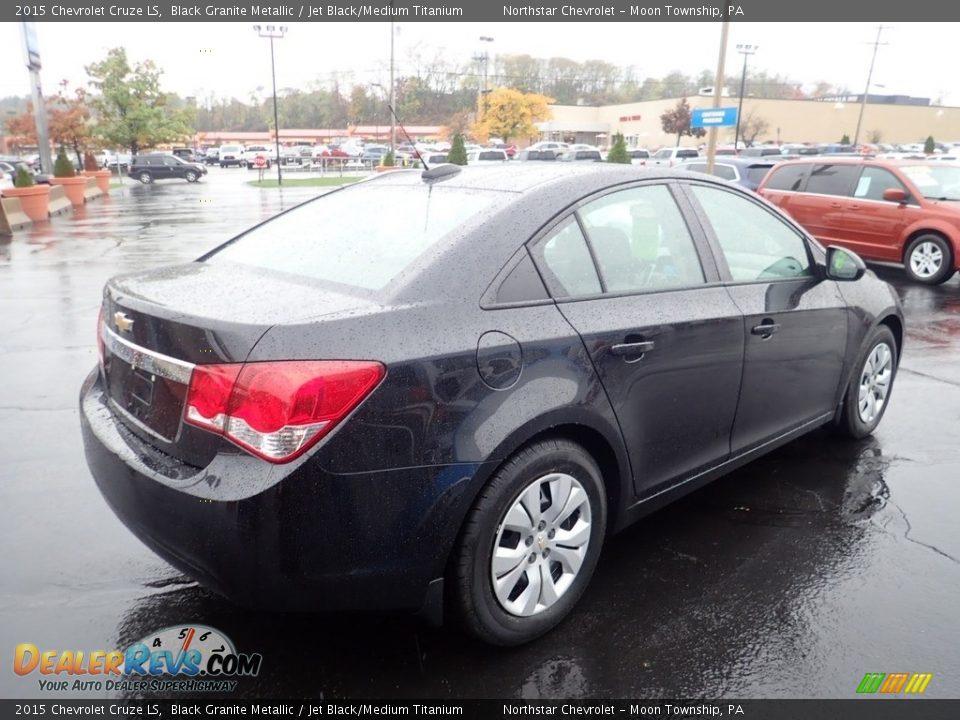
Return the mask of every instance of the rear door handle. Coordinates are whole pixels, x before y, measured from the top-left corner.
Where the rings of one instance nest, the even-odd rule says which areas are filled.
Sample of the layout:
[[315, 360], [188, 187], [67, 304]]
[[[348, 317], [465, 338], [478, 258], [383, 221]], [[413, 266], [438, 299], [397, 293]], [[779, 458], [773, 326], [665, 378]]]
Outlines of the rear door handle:
[[655, 345], [655, 341], [643, 341], [639, 342], [634, 342], [615, 344], [610, 347], [610, 352], [615, 355], [622, 356], [626, 356], [641, 355], [654, 349]]
[[778, 331], [779, 331], [781, 325], [771, 322], [764, 322], [751, 328], [751, 334], [767, 338]]

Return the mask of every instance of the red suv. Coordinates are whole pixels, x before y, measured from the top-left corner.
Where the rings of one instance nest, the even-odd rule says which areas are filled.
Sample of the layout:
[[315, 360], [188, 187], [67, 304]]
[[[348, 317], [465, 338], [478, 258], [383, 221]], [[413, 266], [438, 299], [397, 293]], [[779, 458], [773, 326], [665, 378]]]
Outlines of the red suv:
[[911, 279], [928, 284], [944, 283], [960, 268], [960, 165], [919, 161], [895, 161], [854, 158], [813, 158], [780, 163], [766, 176], [758, 189], [759, 193], [788, 213], [824, 245], [839, 245], [853, 250], [869, 261], [902, 265]]

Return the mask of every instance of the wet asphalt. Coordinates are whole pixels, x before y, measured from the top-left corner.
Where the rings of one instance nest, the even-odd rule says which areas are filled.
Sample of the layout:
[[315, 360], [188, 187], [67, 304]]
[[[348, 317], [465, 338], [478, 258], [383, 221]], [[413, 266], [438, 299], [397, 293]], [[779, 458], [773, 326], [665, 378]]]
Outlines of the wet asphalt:
[[[260, 676], [241, 680], [235, 694], [242, 697], [457, 698], [852, 697], [865, 672], [933, 672], [925, 696], [960, 698], [960, 278], [936, 288], [909, 285], [894, 271], [882, 272], [902, 296], [907, 318], [907, 344], [890, 406], [874, 438], [843, 443], [818, 430], [609, 538], [590, 587], [570, 618], [554, 632], [527, 647], [502, 651], [483, 647], [452, 628], [432, 629], [409, 617], [281, 616], [244, 611], [192, 583], [142, 546], [115, 518], [95, 488], [83, 458], [76, 399], [81, 381], [96, 363], [95, 328], [102, 284], [115, 273], [192, 259], [244, 228], [319, 192], [316, 188], [256, 189], [244, 184], [253, 173], [215, 168], [198, 186], [175, 180], [142, 187], [131, 182], [83, 208], [0, 243], [0, 697], [43, 697], [35, 674], [24, 679], [11, 672], [13, 647], [26, 641], [50, 649], [112, 650], [173, 624], [200, 623], [220, 629], [243, 651], [264, 654]], [[52, 696], [84, 697], [76, 691]]]

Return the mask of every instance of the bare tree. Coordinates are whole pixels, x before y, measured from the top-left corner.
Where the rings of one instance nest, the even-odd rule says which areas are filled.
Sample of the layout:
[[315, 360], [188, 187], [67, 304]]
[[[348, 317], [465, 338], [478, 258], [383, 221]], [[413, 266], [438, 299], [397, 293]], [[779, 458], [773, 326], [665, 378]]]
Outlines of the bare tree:
[[740, 130], [740, 136], [748, 147], [753, 145], [758, 137], [769, 129], [769, 122], [755, 113], [752, 108], [742, 120]]

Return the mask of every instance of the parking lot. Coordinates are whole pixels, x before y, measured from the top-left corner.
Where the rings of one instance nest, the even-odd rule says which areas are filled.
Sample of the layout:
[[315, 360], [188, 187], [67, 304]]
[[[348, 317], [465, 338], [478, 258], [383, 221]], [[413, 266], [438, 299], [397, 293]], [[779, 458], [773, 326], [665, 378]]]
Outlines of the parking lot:
[[[261, 675], [239, 681], [238, 696], [502, 698], [655, 697], [852, 697], [865, 672], [930, 672], [934, 677], [925, 694], [931, 697], [960, 697], [960, 627], [955, 608], [960, 582], [960, 538], [956, 531], [960, 468], [960, 277], [938, 287], [908, 285], [897, 271], [882, 271], [904, 300], [908, 338], [890, 407], [875, 436], [859, 443], [841, 442], [818, 430], [608, 539], [596, 576], [570, 619], [551, 634], [528, 646], [504, 651], [480, 646], [453, 627], [432, 630], [411, 617], [276, 615], [243, 611], [190, 582], [144, 548], [116, 519], [97, 491], [83, 459], [77, 405], [79, 385], [97, 360], [94, 332], [102, 284], [116, 273], [190, 260], [242, 229], [316, 194], [318, 188], [255, 189], [246, 185], [257, 173], [213, 168], [200, 183], [126, 184], [101, 201], [0, 242], [0, 375], [5, 381], [0, 407], [0, 519], [8, 542], [0, 561], [0, 647], [29, 642], [48, 648], [114, 649], [173, 624], [202, 623], [224, 630], [242, 651], [264, 654]], [[41, 697], [35, 677], [22, 678], [0, 673], [4, 696]]]

